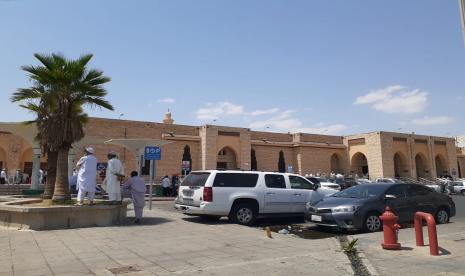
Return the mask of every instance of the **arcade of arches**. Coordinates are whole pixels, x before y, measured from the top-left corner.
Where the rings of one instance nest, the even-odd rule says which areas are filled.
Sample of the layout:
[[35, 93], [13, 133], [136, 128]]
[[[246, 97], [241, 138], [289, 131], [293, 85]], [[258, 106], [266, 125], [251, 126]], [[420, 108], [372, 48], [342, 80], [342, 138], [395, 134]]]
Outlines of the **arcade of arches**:
[[[376, 132], [346, 136], [338, 136], [298, 133], [278, 133], [255, 131], [245, 128], [208, 125], [200, 126], [175, 125], [171, 119], [161, 123], [91, 118], [86, 128], [86, 136], [104, 141], [109, 139], [136, 138], [165, 140], [172, 143], [162, 147], [162, 160], [157, 162], [157, 178], [166, 175], [182, 174], [184, 169], [193, 170], [222, 169], [232, 169], [270, 171], [277, 171], [280, 158], [285, 160], [285, 169], [301, 174], [334, 172], [375, 178], [382, 177], [413, 177], [433, 178], [440, 175], [463, 175], [465, 166], [465, 150], [460, 151], [455, 145], [455, 141], [451, 138], [387, 132]], [[32, 147], [23, 139], [0, 129], [0, 166], [7, 169], [11, 175], [18, 168], [24, 171], [30, 170], [32, 159]], [[98, 163], [106, 163], [106, 153], [110, 150], [117, 151], [124, 163], [126, 173], [137, 169], [138, 163], [145, 166], [146, 162], [138, 162], [134, 152], [121, 147], [102, 144], [82, 145], [95, 147]], [[81, 149], [76, 149], [75, 159], [79, 159]], [[42, 158], [40, 166], [44, 168], [46, 160]]]

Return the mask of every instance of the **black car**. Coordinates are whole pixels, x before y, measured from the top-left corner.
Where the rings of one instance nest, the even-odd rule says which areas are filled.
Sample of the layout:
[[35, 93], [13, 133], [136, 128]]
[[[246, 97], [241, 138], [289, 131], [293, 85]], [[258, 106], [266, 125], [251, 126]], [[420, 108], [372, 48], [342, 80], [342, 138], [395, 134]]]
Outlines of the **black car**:
[[351, 187], [358, 185], [358, 183], [354, 180], [356, 179], [350, 178], [335, 178], [328, 180], [331, 182], [339, 185], [342, 191], [343, 190], [344, 190]]
[[455, 216], [456, 212], [455, 205], [451, 197], [437, 192], [425, 186], [416, 184], [380, 183], [374, 183], [355, 186], [339, 192], [329, 197], [326, 197], [314, 203], [308, 202], [306, 210], [306, 219], [319, 225], [355, 230], [364, 229], [365, 231], [374, 232], [379, 231], [382, 227], [382, 223], [379, 218], [386, 206], [390, 206], [393, 211], [399, 218], [399, 222], [412, 222], [417, 211], [425, 212], [434, 215], [438, 224], [449, 222], [449, 218]]

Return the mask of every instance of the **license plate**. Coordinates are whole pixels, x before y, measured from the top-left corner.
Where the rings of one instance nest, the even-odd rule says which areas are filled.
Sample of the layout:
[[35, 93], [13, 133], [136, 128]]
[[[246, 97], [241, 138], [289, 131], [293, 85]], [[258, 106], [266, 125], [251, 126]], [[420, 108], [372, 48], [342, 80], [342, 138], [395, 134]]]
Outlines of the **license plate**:
[[188, 197], [192, 197], [194, 193], [194, 190], [190, 190], [191, 189], [187, 190], [183, 190], [183, 195]]
[[321, 216], [313, 215], [311, 217], [311, 221], [322, 222], [322, 217]]
[[187, 205], [191, 205], [195, 202], [194, 201], [193, 199], [185, 198], [184, 197], [183, 202], [183, 203]]

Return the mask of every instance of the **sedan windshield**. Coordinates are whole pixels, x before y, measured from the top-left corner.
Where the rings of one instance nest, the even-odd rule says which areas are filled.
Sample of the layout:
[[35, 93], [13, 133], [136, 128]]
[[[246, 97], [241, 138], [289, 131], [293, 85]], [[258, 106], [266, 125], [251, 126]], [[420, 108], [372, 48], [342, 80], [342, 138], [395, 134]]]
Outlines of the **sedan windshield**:
[[358, 185], [360, 186], [355, 186], [337, 193], [333, 195], [333, 197], [350, 198], [364, 198], [377, 197], [382, 195], [386, 189], [386, 187], [382, 185]]

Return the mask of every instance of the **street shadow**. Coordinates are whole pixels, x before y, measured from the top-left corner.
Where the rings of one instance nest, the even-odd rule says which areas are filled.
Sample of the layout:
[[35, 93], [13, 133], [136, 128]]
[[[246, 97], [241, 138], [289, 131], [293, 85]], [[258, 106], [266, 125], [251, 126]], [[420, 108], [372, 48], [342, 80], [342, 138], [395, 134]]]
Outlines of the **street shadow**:
[[[253, 226], [254, 227], [260, 227], [290, 225], [306, 223], [304, 219], [300, 217], [276, 217], [274, 218], [258, 218]], [[222, 217], [221, 219], [217, 219], [206, 217], [192, 216], [182, 218], [183, 220], [188, 222], [209, 225], [217, 225], [232, 224], [227, 217]]]
[[408, 247], [402, 246], [400, 250], [403, 251], [412, 251], [415, 250], [411, 247]]
[[159, 225], [164, 224], [170, 222], [174, 221], [169, 219], [164, 218], [150, 217], [143, 217], [140, 222], [139, 224], [134, 223], [135, 219], [135, 217], [127, 217], [124, 224], [120, 226], [128, 227], [147, 226]]
[[185, 217], [181, 219], [187, 222], [202, 224], [207, 225], [221, 225], [228, 224], [230, 223], [228, 219], [226, 218], [216, 219], [204, 217], [198, 217], [194, 216], [190, 217]]
[[442, 247], [439, 247], [439, 256], [444, 256], [451, 255], [451, 252]]

